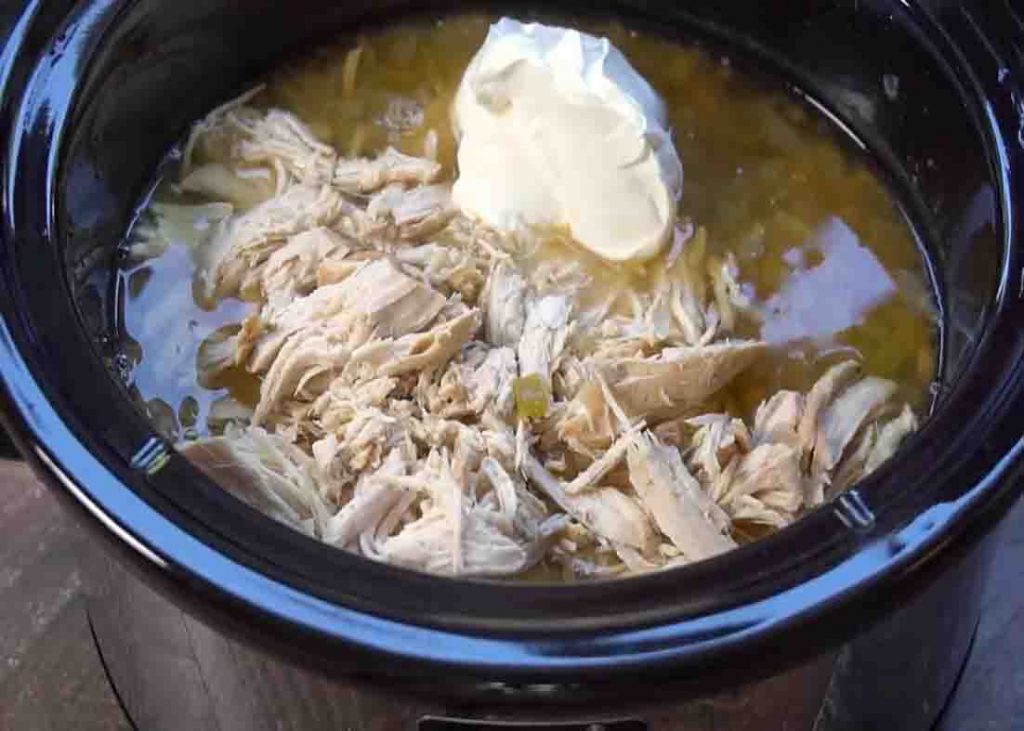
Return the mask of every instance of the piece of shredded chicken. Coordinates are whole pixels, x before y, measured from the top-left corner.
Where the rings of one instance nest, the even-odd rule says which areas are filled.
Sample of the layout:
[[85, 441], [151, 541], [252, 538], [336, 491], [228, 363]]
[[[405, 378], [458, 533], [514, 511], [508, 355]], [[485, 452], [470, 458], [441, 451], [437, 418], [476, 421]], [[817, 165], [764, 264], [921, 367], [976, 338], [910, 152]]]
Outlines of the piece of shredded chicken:
[[[388, 149], [374, 158], [345, 159], [288, 111], [250, 107], [246, 97], [224, 106], [196, 125], [185, 149], [181, 189], [211, 198], [205, 206], [154, 206], [155, 219], [131, 253], [138, 258], [160, 255], [176, 237], [195, 242], [198, 295], [209, 306], [226, 297], [256, 303], [250, 316], [211, 335], [198, 350], [197, 380], [211, 388], [233, 369], [244, 369], [260, 378], [259, 399], [248, 406], [224, 396], [209, 413], [210, 436], [182, 444], [183, 453], [227, 489], [256, 508], [320, 540], [370, 558], [420, 570], [454, 575], [507, 576], [526, 574], [541, 564], [574, 576], [606, 576], [661, 568], [717, 556], [765, 528], [782, 528], [878, 467], [918, 425], [912, 409], [897, 400], [895, 384], [863, 373], [854, 360], [835, 365], [806, 393], [782, 391], [765, 400], [751, 417], [717, 412], [719, 393], [766, 354], [768, 344], [732, 336], [750, 305], [738, 283], [735, 261], [706, 256], [706, 231], [689, 225], [677, 231], [665, 270], [646, 291], [615, 291], [602, 303], [580, 296], [589, 278], [574, 261], [521, 265], [522, 257], [538, 250], [541, 233], [490, 231], [454, 210], [438, 162]], [[180, 237], [174, 229], [202, 220], [203, 236]]]

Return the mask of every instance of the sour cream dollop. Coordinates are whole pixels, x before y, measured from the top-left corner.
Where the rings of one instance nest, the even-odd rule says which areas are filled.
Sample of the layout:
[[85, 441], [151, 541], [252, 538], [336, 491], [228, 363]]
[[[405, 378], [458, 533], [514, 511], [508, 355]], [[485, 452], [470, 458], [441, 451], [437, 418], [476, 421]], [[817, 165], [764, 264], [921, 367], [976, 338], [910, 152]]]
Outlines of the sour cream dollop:
[[567, 226], [578, 243], [609, 261], [641, 260], [655, 255], [670, 237], [683, 184], [682, 166], [671, 139], [665, 105], [654, 90], [609, 41], [569, 29], [504, 18], [491, 26], [487, 38], [465, 71], [454, 102], [453, 119], [458, 146], [458, 176], [453, 189], [454, 202], [464, 212], [496, 228], [510, 230], [523, 226]]

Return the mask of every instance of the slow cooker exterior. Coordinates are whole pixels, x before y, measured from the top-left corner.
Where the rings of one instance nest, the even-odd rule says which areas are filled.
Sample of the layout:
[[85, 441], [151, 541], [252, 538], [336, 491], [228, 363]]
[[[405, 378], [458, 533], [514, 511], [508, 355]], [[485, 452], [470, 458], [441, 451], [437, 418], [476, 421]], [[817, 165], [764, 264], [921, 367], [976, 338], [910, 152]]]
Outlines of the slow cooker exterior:
[[[0, 61], [3, 226], [0, 253], [0, 397], [4, 420], [29, 462], [124, 559], [171, 595], [218, 623], [304, 663], [411, 694], [447, 699], [444, 707], [571, 708], [681, 701], [780, 672], [839, 647], [821, 728], [872, 728], [879, 718], [890, 728], [925, 728], [936, 715], [969, 644], [994, 528], [1019, 494], [1024, 404], [1021, 201], [1024, 195], [1024, 68], [1019, 49], [1024, 27], [1009, 3], [838, 1], [779, 3], [757, 10], [742, 2], [622, 2], [606, 9], [659, 32], [700, 38], [784, 75], [876, 155], [931, 244], [946, 308], [943, 378], [937, 413], [896, 460], [840, 499], [775, 536], [717, 559], [654, 576], [571, 587], [516, 586], [422, 576], [333, 551], [274, 524], [218, 490], [154, 435], [118, 380], [116, 302], [109, 275], [119, 240], [158, 160], [195, 118], [280, 58], [322, 38], [417, 9], [414, 3], [206, 2], [35, 0], [18, 16]], [[901, 76], [901, 100], [884, 100], [882, 76]], [[867, 686], [857, 680], [886, 669], [893, 698], [886, 703], [880, 677]]]

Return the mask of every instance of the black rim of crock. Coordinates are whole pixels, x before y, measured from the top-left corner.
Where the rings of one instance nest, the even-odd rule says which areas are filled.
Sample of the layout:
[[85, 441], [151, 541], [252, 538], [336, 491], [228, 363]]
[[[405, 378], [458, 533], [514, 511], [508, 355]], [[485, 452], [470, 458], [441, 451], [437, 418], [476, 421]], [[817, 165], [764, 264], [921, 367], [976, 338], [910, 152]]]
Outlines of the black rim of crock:
[[[343, 647], [356, 647], [404, 660], [485, 669], [493, 675], [584, 678], [595, 672], [627, 674], [637, 667], [694, 663], [802, 623], [906, 577], [945, 548], [987, 509], [1017, 494], [1011, 479], [1024, 447], [1013, 411], [1022, 411], [1024, 338], [1018, 332], [1024, 316], [1019, 290], [1021, 228], [1010, 202], [1024, 200], [1024, 156], [1008, 135], [1016, 134], [1018, 92], [974, 75], [955, 44], [936, 23], [926, 34], [949, 62], [989, 149], [1001, 207], [1004, 252], [1000, 287], [986, 331], [970, 365], [941, 409], [913, 440], [904, 455], [862, 483], [853, 495], [819, 510], [780, 533], [716, 559], [652, 575], [569, 586], [537, 586], [431, 577], [376, 563], [326, 547], [274, 523], [230, 498], [173, 452], [160, 473], [204, 494], [210, 507], [238, 520], [231, 531], [217, 527], [210, 514], [192, 515], [161, 493], [108, 438], [88, 432], [65, 387], [83, 372], [97, 373], [104, 365], [87, 344], [76, 343], [81, 360], [55, 360], [18, 287], [15, 272], [17, 250], [57, 234], [53, 197], [58, 187], [62, 129], [72, 110], [73, 98], [47, 85], [57, 74], [78, 81], [86, 61], [127, 4], [111, 1], [80, 4], [69, 16], [58, 48], [39, 59], [20, 108], [13, 107], [11, 70], [18, 59], [13, 52], [39, 4], [33, 2], [0, 61], [6, 152], [3, 174], [3, 280], [0, 284], [0, 372], [5, 416], [27, 456], [122, 543], [162, 573], [252, 614]], [[124, 412], [124, 430], [140, 437], [153, 433], [134, 409], [120, 408], [123, 392], [110, 376], [93, 386]], [[76, 318], [64, 285], [57, 285], [50, 317]], [[333, 571], [335, 579], [324, 584], [297, 564], [301, 556]], [[285, 549], [281, 563], [267, 559], [267, 546]]]

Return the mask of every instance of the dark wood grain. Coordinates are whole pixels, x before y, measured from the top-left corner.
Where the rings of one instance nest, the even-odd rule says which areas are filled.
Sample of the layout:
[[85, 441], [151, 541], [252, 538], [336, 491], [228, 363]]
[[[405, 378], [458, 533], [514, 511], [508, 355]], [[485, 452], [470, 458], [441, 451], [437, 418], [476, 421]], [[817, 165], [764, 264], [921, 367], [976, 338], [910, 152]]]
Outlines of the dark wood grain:
[[128, 724], [106, 679], [92, 639], [81, 591], [80, 573], [75, 559], [86, 542], [79, 529], [70, 523], [54, 499], [20, 462], [0, 460], [0, 729], [42, 731], [129, 729]]
[[64, 731], [70, 729], [86, 731], [126, 730], [131, 727], [119, 707], [100, 665], [90, 633], [82, 599], [77, 597], [58, 612], [48, 626], [44, 640], [35, 643], [21, 658], [17, 671], [10, 673], [0, 685], [0, 728], [36, 731]]

